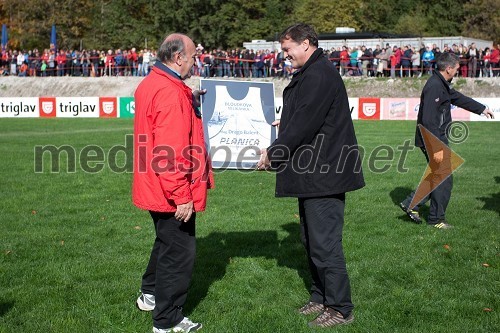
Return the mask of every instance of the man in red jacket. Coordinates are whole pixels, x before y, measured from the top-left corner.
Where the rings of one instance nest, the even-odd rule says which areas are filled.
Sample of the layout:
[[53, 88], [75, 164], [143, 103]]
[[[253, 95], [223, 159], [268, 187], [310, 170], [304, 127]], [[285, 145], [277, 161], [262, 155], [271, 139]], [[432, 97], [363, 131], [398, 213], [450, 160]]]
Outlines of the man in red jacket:
[[153, 311], [153, 332], [158, 333], [171, 332], [191, 332], [200, 329], [202, 325], [193, 322], [183, 315], [182, 308], [185, 302], [194, 264], [196, 246], [195, 241], [195, 220], [196, 212], [205, 210], [208, 189], [212, 183], [210, 163], [205, 145], [201, 115], [198, 110], [200, 94], [204, 91], [193, 91], [182, 81], [190, 76], [196, 53], [195, 46], [190, 38], [181, 34], [173, 34], [166, 37], [157, 54], [157, 60], [152, 71], [139, 85], [135, 93], [134, 150], [133, 201], [136, 206], [149, 211], [153, 220], [156, 236], [148, 265], [142, 279], [141, 294], [137, 300], [137, 306], [144, 311]]

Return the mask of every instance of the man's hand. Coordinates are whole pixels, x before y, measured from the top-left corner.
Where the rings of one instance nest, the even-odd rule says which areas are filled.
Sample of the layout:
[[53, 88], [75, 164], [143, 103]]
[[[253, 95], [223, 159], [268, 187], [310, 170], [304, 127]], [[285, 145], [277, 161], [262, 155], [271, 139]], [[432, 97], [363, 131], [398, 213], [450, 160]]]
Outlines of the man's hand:
[[481, 113], [483, 114], [487, 117], [485, 118], [494, 119], [494, 114], [490, 109], [486, 109]]
[[271, 125], [272, 125], [272, 126], [277, 128], [277, 132], [279, 133], [280, 120], [276, 120], [274, 121], [273, 121]]
[[257, 164], [257, 169], [260, 170], [265, 170], [269, 168], [270, 166], [270, 162], [267, 155], [267, 149], [262, 149], [261, 152], [261, 156], [259, 161]]
[[206, 94], [207, 90], [205, 89], [201, 90], [194, 90], [193, 93], [193, 103], [195, 107], [199, 107], [201, 106], [201, 102], [200, 97], [205, 94]]
[[193, 205], [193, 201], [190, 201], [190, 202], [183, 204], [177, 206], [177, 209], [175, 213], [175, 218], [183, 222], [188, 222], [192, 215], [194, 211]]
[[433, 158], [434, 162], [439, 163], [441, 163], [443, 160], [444, 154], [443, 150], [436, 152], [433, 154]]

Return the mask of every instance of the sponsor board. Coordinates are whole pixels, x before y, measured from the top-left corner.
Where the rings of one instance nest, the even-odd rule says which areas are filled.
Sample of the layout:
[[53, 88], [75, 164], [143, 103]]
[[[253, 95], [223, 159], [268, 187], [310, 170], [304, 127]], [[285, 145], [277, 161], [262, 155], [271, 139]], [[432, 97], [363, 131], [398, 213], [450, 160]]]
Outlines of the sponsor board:
[[17, 118], [38, 117], [39, 115], [38, 97], [25, 97], [21, 98], [11, 97], [2, 97], [0, 100], [0, 118]]
[[116, 118], [118, 113], [117, 110], [117, 98], [115, 97], [100, 97], [99, 100], [99, 107], [100, 105], [99, 116], [101, 118]]
[[351, 116], [352, 119], [355, 120], [359, 119], [358, 113], [359, 111], [359, 98], [348, 98], [349, 105]]
[[451, 105], [451, 116], [454, 122], [455, 121], [469, 121], [470, 119], [471, 112], [465, 110], [461, 108], [454, 105]]
[[120, 97], [119, 100], [119, 117], [122, 118], [134, 118], [135, 112], [135, 101], [134, 97]]
[[[47, 118], [57, 117], [70, 118], [113, 118], [117, 117], [124, 118], [133, 118], [135, 114], [135, 104], [134, 97], [0, 97], [0, 118], [34, 117]], [[353, 120], [417, 120], [420, 98], [349, 98], [350, 113]], [[489, 121], [484, 115], [478, 115], [452, 105], [451, 110], [453, 120], [462, 121]], [[500, 98], [473, 98], [484, 105], [495, 113], [495, 121], [500, 121]], [[283, 109], [283, 97], [275, 97], [274, 102], [274, 116], [279, 120]], [[268, 105], [270, 101], [262, 102], [262, 106]]]
[[45, 118], [51, 118], [56, 117], [56, 98], [54, 97], [40, 97], [39, 99], [40, 117]]
[[59, 118], [95, 118], [99, 117], [99, 97], [56, 97], [56, 116]]
[[407, 99], [403, 98], [381, 98], [382, 109], [381, 118], [383, 120], [407, 120], [407, 107], [408, 103]]
[[358, 113], [359, 119], [370, 120], [380, 120], [380, 98], [368, 98], [362, 97], [364, 98], [359, 98], [359, 108]]
[[484, 105], [494, 113], [494, 119], [489, 119], [485, 117], [487, 116], [482, 115], [478, 115], [474, 113], [470, 113], [470, 120], [473, 121], [500, 121], [500, 98], [475, 98], [473, 99]]
[[420, 99], [418, 98], [407, 98], [407, 106], [408, 110], [407, 115], [407, 120], [417, 120], [419, 108], [420, 106]]

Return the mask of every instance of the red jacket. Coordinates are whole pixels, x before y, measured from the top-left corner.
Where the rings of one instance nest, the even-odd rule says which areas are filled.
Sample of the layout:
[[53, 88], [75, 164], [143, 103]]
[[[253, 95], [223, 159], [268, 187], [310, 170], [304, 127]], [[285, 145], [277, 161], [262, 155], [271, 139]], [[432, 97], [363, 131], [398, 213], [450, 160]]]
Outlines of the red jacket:
[[491, 63], [495, 63], [495, 64], [499, 63], [500, 59], [500, 50], [495, 48], [491, 50], [491, 54], [490, 59]]
[[136, 206], [142, 209], [160, 212], [175, 212], [178, 205], [193, 201], [195, 211], [203, 211], [206, 205], [207, 189], [212, 187], [213, 178], [209, 159], [205, 144], [201, 115], [196, 114], [192, 104], [193, 97], [191, 89], [179, 78], [162, 63], [157, 62], [148, 76], [142, 80], [135, 92], [134, 149], [134, 170], [132, 191], [133, 201]]

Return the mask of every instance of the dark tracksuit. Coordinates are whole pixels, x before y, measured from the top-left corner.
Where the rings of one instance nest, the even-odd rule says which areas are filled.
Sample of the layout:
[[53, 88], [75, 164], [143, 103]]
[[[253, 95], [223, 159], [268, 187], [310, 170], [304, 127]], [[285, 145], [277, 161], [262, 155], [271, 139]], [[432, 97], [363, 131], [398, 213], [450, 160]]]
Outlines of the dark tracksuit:
[[283, 109], [278, 138], [268, 149], [268, 156], [272, 166], [276, 171], [276, 197], [298, 197], [302, 240], [307, 252], [312, 278], [311, 301], [323, 304], [338, 311], [347, 317], [354, 307], [351, 301], [350, 285], [342, 248], [342, 232], [344, 217], [345, 193], [364, 187], [364, 181], [361, 169], [361, 160], [350, 112], [347, 94], [342, 79], [333, 65], [323, 54], [323, 49], [317, 49], [299, 71], [295, 74], [283, 93]]
[[[431, 200], [428, 221], [429, 224], [436, 224], [441, 221], [445, 221], [445, 212], [450, 199], [453, 181], [451, 174], [451, 156], [445, 152], [443, 162], [437, 164], [433, 160], [433, 154], [441, 149], [435, 146], [433, 147], [431, 142], [425, 145], [423, 138], [418, 126], [421, 125], [443, 143], [448, 146], [448, 131], [452, 122], [451, 109], [452, 104], [474, 113], [480, 114], [484, 111], [485, 106], [462, 94], [450, 87], [450, 82], [446, 81], [440, 72], [436, 70], [426, 83], [421, 94], [414, 145], [421, 148], [431, 168], [434, 179], [440, 179], [441, 184], [434, 188], [435, 189], [414, 207], [410, 207], [411, 202], [416, 191], [413, 191], [403, 202], [404, 205], [418, 211], [419, 208], [429, 200]], [[450, 176], [441, 182], [443, 174], [449, 174]]]

